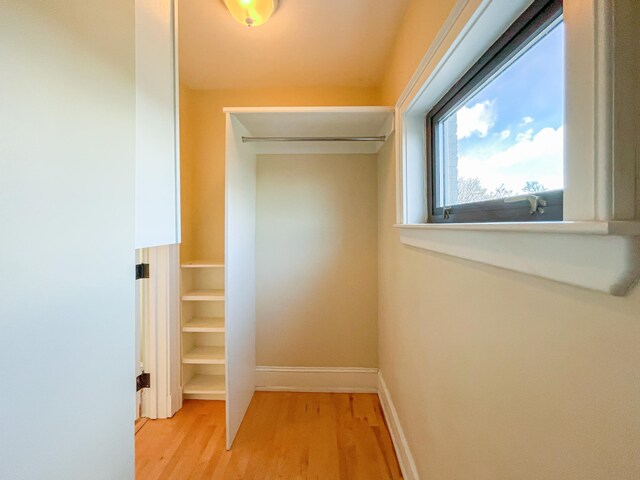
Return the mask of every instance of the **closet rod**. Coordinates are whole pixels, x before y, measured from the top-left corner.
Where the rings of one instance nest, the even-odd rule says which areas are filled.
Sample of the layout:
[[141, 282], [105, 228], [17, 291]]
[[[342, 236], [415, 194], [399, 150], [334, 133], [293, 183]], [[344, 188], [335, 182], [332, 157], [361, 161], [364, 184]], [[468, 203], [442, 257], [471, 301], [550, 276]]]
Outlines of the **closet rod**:
[[248, 137], [242, 136], [242, 143], [257, 142], [386, 142], [386, 136], [364, 137]]

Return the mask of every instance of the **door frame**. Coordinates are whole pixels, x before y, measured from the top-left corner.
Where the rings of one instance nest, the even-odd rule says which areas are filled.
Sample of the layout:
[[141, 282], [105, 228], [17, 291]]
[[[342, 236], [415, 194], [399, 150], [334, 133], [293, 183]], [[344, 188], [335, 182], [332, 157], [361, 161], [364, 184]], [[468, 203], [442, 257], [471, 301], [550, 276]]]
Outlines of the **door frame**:
[[144, 372], [150, 374], [150, 387], [142, 390], [141, 410], [142, 416], [153, 419], [170, 418], [182, 407], [182, 391], [180, 365], [180, 291], [179, 287], [180, 263], [180, 255], [179, 244], [141, 249], [142, 262], [149, 264], [149, 278], [141, 280], [140, 308], [138, 310], [141, 316], [141, 355]]

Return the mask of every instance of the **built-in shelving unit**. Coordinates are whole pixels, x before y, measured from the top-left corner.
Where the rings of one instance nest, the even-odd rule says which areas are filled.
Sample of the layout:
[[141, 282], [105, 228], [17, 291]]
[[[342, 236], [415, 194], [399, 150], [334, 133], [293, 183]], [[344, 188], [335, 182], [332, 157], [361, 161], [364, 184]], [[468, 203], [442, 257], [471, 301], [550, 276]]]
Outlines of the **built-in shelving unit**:
[[225, 330], [224, 307], [225, 296], [224, 285], [224, 265], [216, 262], [198, 260], [183, 263], [181, 271], [182, 313], [181, 327], [182, 337], [182, 381], [184, 398], [212, 400], [226, 400], [225, 379]]

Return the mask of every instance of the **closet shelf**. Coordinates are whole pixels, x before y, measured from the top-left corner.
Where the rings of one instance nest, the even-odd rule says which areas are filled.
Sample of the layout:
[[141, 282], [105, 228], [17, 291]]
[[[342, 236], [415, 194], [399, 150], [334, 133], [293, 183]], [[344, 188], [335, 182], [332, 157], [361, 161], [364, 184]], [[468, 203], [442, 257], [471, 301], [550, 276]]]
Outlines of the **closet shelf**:
[[182, 264], [182, 268], [224, 268], [224, 264], [218, 263], [212, 261], [204, 260], [191, 260], [193, 261], [188, 261]]
[[198, 332], [221, 333], [225, 331], [224, 318], [208, 317], [204, 317], [200, 318], [193, 318], [187, 321], [182, 327], [182, 332]]
[[224, 375], [194, 375], [183, 388], [183, 394], [197, 395], [225, 394], [225, 379]]
[[222, 261], [209, 258], [207, 259], [192, 259], [182, 262], [180, 271], [181, 277], [181, 356], [183, 385], [182, 389], [183, 397], [202, 400], [226, 400], [226, 390], [225, 373], [226, 355], [225, 320], [223, 310], [225, 300], [224, 277], [224, 265]]
[[225, 297], [224, 296], [224, 290], [194, 290], [186, 292], [182, 295], [182, 300], [187, 301], [223, 301]]
[[[339, 137], [389, 137], [394, 129], [394, 107], [240, 107], [238, 108], [224, 108], [223, 110], [244, 127], [241, 132], [239, 128], [232, 129], [234, 141], [242, 142], [242, 136], [255, 137], [299, 137], [316, 138]], [[285, 142], [268, 142], [252, 143], [250, 154], [299, 154], [308, 153], [312, 154], [377, 153], [384, 143], [380, 141], [347, 141], [287, 141]], [[249, 151], [243, 143], [239, 155]], [[229, 157], [227, 165], [231, 164]]]
[[225, 351], [224, 347], [216, 346], [194, 346], [185, 353], [183, 355], [182, 362], [185, 364], [225, 364]]

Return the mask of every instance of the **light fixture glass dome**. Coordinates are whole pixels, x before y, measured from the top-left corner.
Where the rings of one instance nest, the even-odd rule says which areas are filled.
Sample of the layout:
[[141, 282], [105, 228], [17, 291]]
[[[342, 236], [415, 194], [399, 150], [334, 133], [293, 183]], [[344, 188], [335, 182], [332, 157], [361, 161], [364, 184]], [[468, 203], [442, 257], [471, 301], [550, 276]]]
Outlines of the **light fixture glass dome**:
[[237, 21], [249, 27], [262, 25], [267, 21], [276, 10], [278, 6], [278, 0], [223, 0], [232, 15]]

